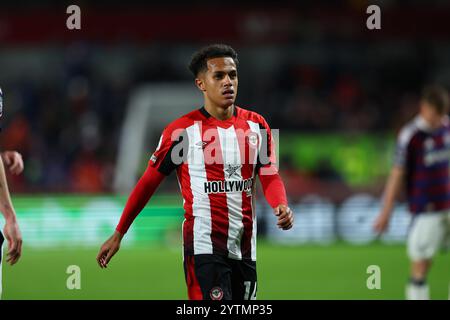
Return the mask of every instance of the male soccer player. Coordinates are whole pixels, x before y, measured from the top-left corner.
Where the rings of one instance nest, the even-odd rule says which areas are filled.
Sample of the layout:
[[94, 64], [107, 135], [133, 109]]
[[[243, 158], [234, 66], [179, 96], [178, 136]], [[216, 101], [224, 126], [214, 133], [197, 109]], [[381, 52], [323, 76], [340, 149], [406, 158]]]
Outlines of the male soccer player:
[[385, 191], [383, 207], [374, 224], [375, 230], [381, 233], [386, 230], [394, 205], [395, 200], [404, 182], [406, 182], [407, 197], [410, 210], [413, 216], [407, 239], [407, 250], [411, 263], [411, 269], [410, 280], [406, 288], [406, 298], [412, 300], [424, 300], [429, 299], [429, 290], [426, 279], [434, 255], [445, 242], [450, 229], [450, 123], [447, 115], [449, 111], [449, 99], [447, 91], [439, 86], [431, 86], [424, 89], [421, 99], [419, 114], [401, 130], [398, 139], [395, 162], [389, 177]]
[[115, 233], [103, 244], [97, 257], [100, 267], [105, 268], [119, 248], [121, 240], [136, 216], [140, 212], [164, 177], [175, 169], [184, 201], [185, 218], [183, 226], [184, 267], [189, 299], [199, 299], [218, 300], [222, 299], [247, 300], [256, 299], [256, 219], [254, 207], [255, 176], [259, 176], [265, 196], [278, 218], [278, 226], [286, 231], [293, 226], [293, 214], [288, 206], [285, 189], [276, 169], [273, 143], [270, 129], [263, 116], [236, 106], [235, 101], [238, 88], [237, 53], [228, 45], [210, 45], [195, 53], [189, 67], [194, 75], [196, 86], [203, 92], [204, 106], [189, 113], [169, 124], [164, 130], [155, 152], [150, 158], [148, 167], [130, 195]]
[[[5, 225], [3, 229], [3, 232], [8, 242], [7, 262], [13, 265], [18, 261], [21, 255], [22, 239], [14, 208], [11, 201], [4, 168], [4, 161], [12, 174], [20, 174], [23, 170], [24, 167], [22, 157], [17, 151], [5, 151], [1, 153], [0, 162], [0, 209], [5, 219]], [[0, 297], [1, 299], [2, 287], [2, 273], [1, 269], [2, 265], [2, 247], [4, 240], [2, 232], [0, 232]], [[3, 107], [3, 94], [0, 87], [0, 116], [1, 118]]]

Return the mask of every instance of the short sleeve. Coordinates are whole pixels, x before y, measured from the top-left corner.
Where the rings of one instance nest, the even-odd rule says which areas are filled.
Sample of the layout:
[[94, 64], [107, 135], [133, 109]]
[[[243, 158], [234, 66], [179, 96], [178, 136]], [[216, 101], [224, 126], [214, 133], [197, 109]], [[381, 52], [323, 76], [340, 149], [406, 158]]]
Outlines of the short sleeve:
[[397, 138], [395, 153], [394, 158], [394, 165], [398, 167], [405, 167], [407, 160], [408, 154], [408, 150], [413, 134], [413, 132], [408, 128], [404, 128], [399, 134]]
[[156, 168], [157, 170], [165, 175], [169, 175], [172, 171], [182, 164], [185, 159], [187, 152], [186, 146], [188, 142], [185, 129], [180, 128], [174, 129], [166, 127], [163, 131], [156, 149], [149, 161], [149, 165]]

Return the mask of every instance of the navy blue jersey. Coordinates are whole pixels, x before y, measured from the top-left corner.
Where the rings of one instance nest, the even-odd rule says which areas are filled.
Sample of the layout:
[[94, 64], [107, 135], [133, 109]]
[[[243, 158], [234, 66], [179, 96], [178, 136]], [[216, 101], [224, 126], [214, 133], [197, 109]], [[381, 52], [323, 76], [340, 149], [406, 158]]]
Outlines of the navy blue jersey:
[[407, 194], [410, 211], [414, 214], [426, 212], [446, 210], [450, 208], [450, 178], [449, 174], [450, 156], [450, 123], [447, 118], [443, 123], [441, 127], [437, 129], [431, 129], [422, 117], [418, 116], [416, 118], [403, 127], [399, 135], [397, 145], [395, 161], [396, 165], [405, 169]]

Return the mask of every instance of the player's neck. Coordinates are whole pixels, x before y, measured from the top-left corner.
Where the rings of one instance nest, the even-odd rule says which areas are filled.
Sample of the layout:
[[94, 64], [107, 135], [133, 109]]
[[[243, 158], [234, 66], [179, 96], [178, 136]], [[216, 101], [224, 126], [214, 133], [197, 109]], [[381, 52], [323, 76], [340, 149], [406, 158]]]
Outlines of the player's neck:
[[207, 112], [213, 117], [219, 120], [226, 120], [230, 119], [233, 115], [234, 109], [235, 108], [234, 104], [226, 108], [215, 106], [206, 102], [204, 107]]
[[422, 120], [429, 129], [430, 130], [436, 130], [443, 126], [447, 120], [448, 119], [444, 116], [440, 118], [434, 119], [433, 117], [432, 119], [425, 116], [421, 114], [420, 117], [421, 115]]

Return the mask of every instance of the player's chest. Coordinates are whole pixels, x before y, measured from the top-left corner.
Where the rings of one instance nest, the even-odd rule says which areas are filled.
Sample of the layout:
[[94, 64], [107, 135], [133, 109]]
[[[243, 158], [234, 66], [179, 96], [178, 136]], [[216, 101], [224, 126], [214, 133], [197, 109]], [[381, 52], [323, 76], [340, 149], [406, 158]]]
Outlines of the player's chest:
[[261, 139], [261, 133], [248, 128], [231, 125], [222, 127], [216, 126], [202, 126], [198, 133], [189, 137], [189, 144], [187, 160], [187, 164], [196, 167], [208, 166], [211, 168], [216, 166], [221, 170], [225, 170], [230, 176], [242, 166], [255, 164], [260, 151]]
[[426, 167], [429, 167], [441, 164], [445, 164], [450, 162], [450, 132], [447, 131], [440, 134], [424, 136], [421, 140], [418, 146], [419, 151], [418, 154], [421, 159]]

